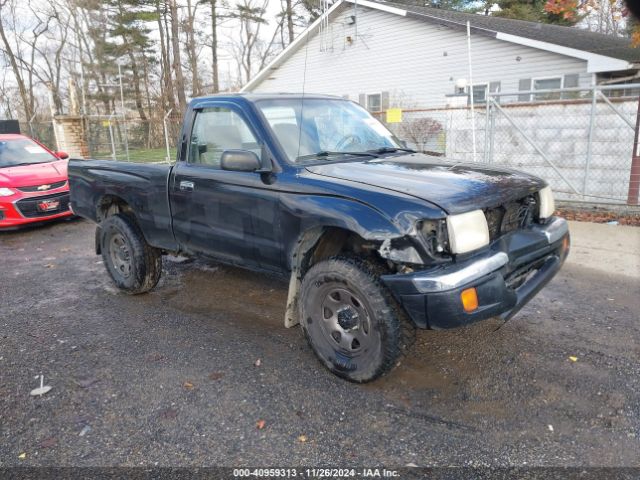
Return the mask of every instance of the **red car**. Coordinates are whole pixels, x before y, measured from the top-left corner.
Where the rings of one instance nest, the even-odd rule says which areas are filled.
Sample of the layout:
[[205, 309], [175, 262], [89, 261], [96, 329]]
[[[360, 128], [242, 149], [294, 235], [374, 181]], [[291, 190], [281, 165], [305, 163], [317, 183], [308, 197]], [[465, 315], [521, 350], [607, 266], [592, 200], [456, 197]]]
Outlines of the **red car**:
[[0, 134], [0, 229], [13, 228], [32, 223], [66, 217], [73, 215], [69, 207], [69, 190], [67, 172], [67, 154], [63, 152], [54, 153], [39, 143], [25, 136], [17, 134]]

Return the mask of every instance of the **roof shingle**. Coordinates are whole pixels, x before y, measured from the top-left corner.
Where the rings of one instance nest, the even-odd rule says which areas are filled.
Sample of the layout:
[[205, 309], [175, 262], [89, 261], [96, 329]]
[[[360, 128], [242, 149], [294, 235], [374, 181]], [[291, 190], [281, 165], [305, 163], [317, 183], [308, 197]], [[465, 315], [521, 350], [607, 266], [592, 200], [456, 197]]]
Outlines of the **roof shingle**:
[[600, 34], [575, 27], [570, 27], [491, 16], [467, 13], [438, 8], [408, 5], [384, 1], [380, 1], [379, 3], [405, 10], [426, 21], [438, 22], [466, 28], [466, 22], [470, 21], [472, 27], [490, 32], [499, 32], [555, 44], [575, 49], [619, 59], [635, 63], [640, 63], [640, 48], [632, 48], [630, 39]]

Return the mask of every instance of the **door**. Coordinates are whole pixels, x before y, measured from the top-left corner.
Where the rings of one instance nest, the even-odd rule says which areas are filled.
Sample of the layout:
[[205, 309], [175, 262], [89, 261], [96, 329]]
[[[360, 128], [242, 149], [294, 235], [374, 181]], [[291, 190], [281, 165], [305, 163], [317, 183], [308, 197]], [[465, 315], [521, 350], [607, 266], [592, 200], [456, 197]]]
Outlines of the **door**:
[[261, 141], [241, 110], [232, 105], [224, 103], [212, 103], [196, 111], [186, 156], [174, 168], [169, 187], [175, 238], [181, 247], [189, 252], [210, 255], [230, 262], [272, 270], [279, 270], [281, 266], [280, 244], [278, 222], [278, 192], [263, 181], [260, 173], [221, 170], [220, 159], [225, 150], [249, 150], [261, 156], [263, 150]]

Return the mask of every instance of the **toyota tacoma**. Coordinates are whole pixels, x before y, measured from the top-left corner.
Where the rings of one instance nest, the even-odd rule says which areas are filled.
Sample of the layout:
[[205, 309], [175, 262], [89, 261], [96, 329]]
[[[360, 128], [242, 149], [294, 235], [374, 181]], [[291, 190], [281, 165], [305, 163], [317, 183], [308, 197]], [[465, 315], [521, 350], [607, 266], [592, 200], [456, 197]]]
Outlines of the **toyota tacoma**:
[[554, 200], [549, 186], [536, 176], [486, 165], [455, 162], [414, 152], [357, 103], [331, 96], [280, 94], [231, 94], [193, 99], [186, 111], [175, 164], [138, 164], [113, 161], [71, 160], [69, 166], [72, 211], [97, 223], [95, 246], [117, 288], [134, 295], [152, 290], [161, 276], [163, 254], [200, 255], [288, 279], [289, 290], [284, 322], [287, 328], [298, 324], [321, 363], [337, 375], [353, 382], [368, 382], [392, 370], [407, 343], [404, 332], [417, 328], [442, 329], [460, 327], [495, 316], [507, 320], [519, 311], [559, 270], [570, 250], [567, 221], [554, 216]]

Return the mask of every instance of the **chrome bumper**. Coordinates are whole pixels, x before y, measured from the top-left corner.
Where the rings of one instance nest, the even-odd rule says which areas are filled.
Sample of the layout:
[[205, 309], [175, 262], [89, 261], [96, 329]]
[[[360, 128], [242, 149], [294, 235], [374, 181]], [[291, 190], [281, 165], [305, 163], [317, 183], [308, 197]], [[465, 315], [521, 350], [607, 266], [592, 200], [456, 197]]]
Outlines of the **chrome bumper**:
[[[482, 278], [504, 267], [509, 261], [509, 255], [501, 251], [467, 263], [462, 263], [458, 265], [448, 265], [438, 270], [427, 272], [421, 272], [412, 276], [412, 281], [417, 291], [421, 293], [427, 293], [440, 292], [454, 289]], [[551, 245], [564, 237], [569, 231], [567, 222], [563, 218], [555, 217], [551, 222], [545, 225], [534, 225], [528, 230], [533, 234], [543, 236], [546, 240], [546, 245]]]

